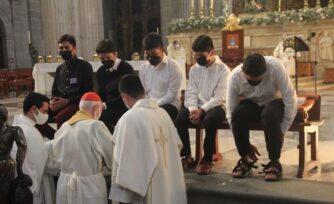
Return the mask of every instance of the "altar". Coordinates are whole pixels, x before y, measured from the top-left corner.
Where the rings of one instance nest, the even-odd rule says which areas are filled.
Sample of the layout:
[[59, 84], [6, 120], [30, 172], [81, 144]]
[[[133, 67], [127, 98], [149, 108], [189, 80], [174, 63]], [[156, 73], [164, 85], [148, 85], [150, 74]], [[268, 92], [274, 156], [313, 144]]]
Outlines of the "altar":
[[[61, 64], [59, 63], [36, 63], [33, 68], [33, 72], [32, 73], [34, 80], [34, 84], [35, 90], [33, 91], [37, 92], [50, 96], [54, 79], [54, 75], [58, 66]], [[180, 66], [183, 77], [182, 78], [181, 90], [184, 90], [186, 85], [186, 81], [185, 62], [184, 60], [177, 60], [177, 62]], [[96, 73], [99, 68], [103, 64], [100, 62], [89, 62], [92, 66], [94, 74], [93, 78], [94, 82], [94, 90], [96, 91], [97, 87], [96, 76], [95, 72]], [[133, 68], [137, 73], [143, 63], [148, 62], [145, 60], [141, 60], [139, 61], [127, 61]]]
[[[54, 79], [54, 75], [58, 66], [61, 64], [59, 63], [36, 63], [33, 68], [33, 70], [32, 74], [34, 79], [35, 91], [36, 92], [48, 95], [51, 95], [51, 92]], [[138, 71], [140, 67], [146, 61], [142, 60], [144, 61], [126, 61], [133, 67], [135, 71]], [[103, 64], [100, 62], [88, 62], [92, 65], [93, 71], [94, 73], [96, 73], [98, 69]], [[94, 75], [94, 82], [96, 82], [96, 78], [95, 74]], [[96, 83], [94, 83], [94, 87], [96, 88]]]
[[[334, 66], [334, 1], [287, 1], [261, 1], [255, 0], [259, 3], [264, 2], [260, 10], [250, 9], [248, 4], [241, 4], [237, 3], [247, 1], [233, 1], [233, 13], [237, 14], [240, 19], [240, 24], [244, 30], [244, 57], [253, 53], [259, 53], [265, 55], [272, 55], [275, 48], [282, 40], [283, 33], [289, 36], [298, 36], [307, 42], [310, 48], [310, 52], [297, 57], [297, 61], [315, 64], [318, 79], [324, 79], [326, 74], [326, 68]], [[223, 56], [222, 48], [225, 43], [222, 39], [222, 29], [226, 24], [227, 16], [215, 16], [213, 13], [206, 15], [191, 12], [190, 16], [186, 18], [173, 20], [169, 28], [169, 35], [167, 36], [169, 43], [178, 40], [186, 50], [187, 54], [187, 64], [191, 65], [195, 63], [194, 53], [191, 48], [194, 40], [197, 36], [204, 34], [209, 35], [213, 40], [216, 55]], [[299, 64], [300, 75], [307, 76], [313, 75], [313, 67], [305, 64]], [[315, 34], [312, 38], [308, 38], [312, 32]], [[202, 11], [203, 7], [194, 10]]]

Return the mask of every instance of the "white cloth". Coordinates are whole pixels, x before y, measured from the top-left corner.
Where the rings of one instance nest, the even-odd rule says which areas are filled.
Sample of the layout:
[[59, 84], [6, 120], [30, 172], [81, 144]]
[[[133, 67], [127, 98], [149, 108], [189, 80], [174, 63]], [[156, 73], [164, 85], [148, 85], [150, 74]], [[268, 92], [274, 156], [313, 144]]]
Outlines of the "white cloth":
[[281, 60], [284, 66], [288, 72], [289, 76], [294, 76], [295, 74], [295, 51], [291, 48], [286, 48], [284, 51], [283, 41], [281, 41], [276, 47], [274, 50], [273, 55], [275, 57], [276, 57]]
[[207, 111], [217, 106], [221, 106], [225, 107], [226, 95], [227, 83], [227, 79], [230, 73], [230, 68], [220, 60], [217, 55], [213, 64], [208, 67], [198, 65], [197, 63], [193, 66], [191, 68], [189, 72], [189, 79], [188, 86], [185, 93], [185, 106], [191, 111], [200, 107], [204, 110]]
[[264, 105], [275, 99], [283, 98], [284, 107], [284, 114], [283, 119], [281, 123], [281, 130], [283, 134], [288, 130], [292, 123], [294, 119], [297, 112], [297, 98], [296, 93], [289, 78], [288, 74], [280, 60], [274, 57], [269, 56], [265, 56], [266, 64], [267, 69], [264, 75], [264, 77], [260, 84], [253, 86], [249, 84], [244, 75], [242, 69], [242, 64], [236, 67], [232, 72], [228, 80], [227, 97], [227, 118], [231, 123], [231, 114], [238, 105], [240, 101], [240, 97], [250, 100], [256, 103], [260, 106]]
[[[51, 94], [52, 87], [54, 79], [54, 77], [53, 76], [57, 68], [60, 64], [61, 63], [36, 63], [34, 66], [32, 74], [34, 79], [34, 84], [35, 90], [33, 91], [38, 92], [44, 94]], [[138, 71], [142, 64], [147, 62], [145, 61], [147, 60], [143, 60], [139, 61], [127, 61], [134, 69], [134, 70]], [[93, 68], [93, 72], [97, 72], [98, 69], [102, 66], [102, 62], [90, 62]], [[117, 61], [114, 63], [117, 64]]]
[[133, 108], [126, 112], [119, 121], [114, 131], [113, 140], [114, 148], [112, 178], [112, 185], [109, 198], [115, 201], [137, 203], [168, 204], [187, 204], [186, 191], [183, 171], [179, 154], [182, 144], [173, 123], [168, 115], [154, 100], [148, 99], [143, 99], [136, 102]]
[[49, 159], [49, 163], [53, 165], [53, 168], [59, 168], [61, 171], [57, 186], [57, 204], [93, 204], [107, 204], [107, 195], [106, 182], [102, 173], [104, 164], [110, 169], [111, 165], [112, 149], [112, 137], [109, 131], [103, 123], [103, 122], [93, 119], [86, 119], [71, 125], [67, 122], [62, 125], [60, 129], [56, 132], [54, 141], [52, 143]]
[[181, 95], [180, 89], [182, 77], [181, 69], [178, 64], [173, 60], [164, 55], [161, 63], [156, 67], [150, 64], [148, 61], [142, 65], [142, 66], [139, 70], [139, 76], [142, 83], [144, 87], [146, 95], [148, 98], [156, 100], [160, 106], [166, 104], [170, 104], [174, 105], [178, 109], [180, 109], [181, 105], [180, 97]]
[[[44, 142], [42, 136], [39, 131], [35, 127], [35, 122], [23, 114], [14, 117], [13, 126], [17, 126], [21, 127], [25, 136], [27, 144], [27, 152], [22, 167], [23, 172], [31, 177], [33, 184], [30, 188], [34, 196], [34, 204], [51, 204], [55, 203], [55, 187], [54, 182], [52, 176], [47, 174], [45, 170], [49, 149], [49, 145]], [[15, 143], [11, 155], [16, 159], [17, 147]]]

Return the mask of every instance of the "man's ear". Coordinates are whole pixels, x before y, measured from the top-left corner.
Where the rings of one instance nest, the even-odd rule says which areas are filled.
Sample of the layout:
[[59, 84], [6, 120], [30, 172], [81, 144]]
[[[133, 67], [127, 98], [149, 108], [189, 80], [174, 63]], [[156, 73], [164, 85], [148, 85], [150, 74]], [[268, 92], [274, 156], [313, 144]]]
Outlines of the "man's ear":
[[212, 49], [209, 54], [212, 56], [216, 55], [215, 54], [215, 53], [214, 49]]

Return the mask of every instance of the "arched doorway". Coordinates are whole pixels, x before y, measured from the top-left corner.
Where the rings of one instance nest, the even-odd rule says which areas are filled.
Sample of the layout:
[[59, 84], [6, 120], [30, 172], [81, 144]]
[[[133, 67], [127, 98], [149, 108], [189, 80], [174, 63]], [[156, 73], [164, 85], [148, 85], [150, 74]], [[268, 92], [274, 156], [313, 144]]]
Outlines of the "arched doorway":
[[7, 62], [7, 57], [6, 50], [7, 52], [6, 45], [6, 35], [5, 28], [3, 23], [0, 18], [0, 69], [6, 68], [8, 67]]

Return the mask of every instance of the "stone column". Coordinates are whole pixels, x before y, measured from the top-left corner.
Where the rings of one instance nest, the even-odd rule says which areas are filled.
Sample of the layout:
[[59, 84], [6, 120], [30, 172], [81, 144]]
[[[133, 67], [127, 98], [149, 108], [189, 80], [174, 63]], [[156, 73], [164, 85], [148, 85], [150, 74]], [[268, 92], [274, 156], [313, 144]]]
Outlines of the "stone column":
[[92, 61], [92, 56], [95, 52], [95, 48], [98, 41], [102, 40], [104, 35], [103, 24], [103, 19], [102, 0], [93, 1], [91, 0], [49, 0], [45, 1], [41, 1], [44, 42], [44, 55], [52, 54], [54, 58], [58, 53], [58, 46], [57, 42], [60, 36], [64, 34], [73, 34], [77, 41], [78, 55], [88, 61]]

